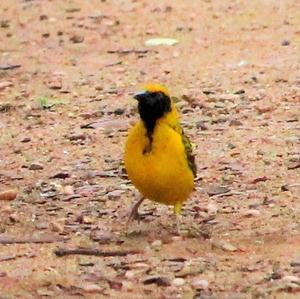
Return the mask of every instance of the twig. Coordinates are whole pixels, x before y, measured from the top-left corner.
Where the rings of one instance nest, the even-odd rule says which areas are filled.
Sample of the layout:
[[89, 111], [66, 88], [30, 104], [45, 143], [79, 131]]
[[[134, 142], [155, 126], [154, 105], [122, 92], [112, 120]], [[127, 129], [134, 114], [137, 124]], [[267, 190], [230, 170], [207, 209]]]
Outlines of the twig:
[[17, 68], [19, 68], [22, 66], [19, 64], [2, 64], [4, 65], [0, 65], [0, 70], [9, 70]]
[[244, 194], [244, 192], [234, 191], [230, 191], [225, 193], [213, 195], [211, 197], [215, 198], [228, 197], [226, 196], [240, 195]]
[[14, 260], [18, 258], [24, 257], [31, 258], [35, 257], [37, 255], [33, 254], [17, 254], [19, 255], [14, 255], [10, 256], [0, 257], [0, 262]]
[[61, 242], [67, 240], [67, 238], [58, 236], [36, 236], [22, 237], [4, 236], [0, 236], [0, 244], [15, 244], [34, 243], [50, 243]]
[[125, 251], [127, 250], [107, 251], [102, 251], [97, 249], [87, 248], [77, 248], [73, 249], [65, 248], [59, 248], [55, 250], [54, 251], [55, 254], [60, 257], [68, 255], [80, 255], [99, 256], [103, 257], [118, 256], [124, 256], [132, 254], [138, 254], [141, 252], [136, 250], [131, 250]]
[[137, 54], [145, 54], [149, 52], [149, 50], [147, 49], [143, 49], [139, 50], [135, 49], [120, 49], [116, 50], [108, 50], [107, 53], [110, 54], [128, 54], [132, 53]]

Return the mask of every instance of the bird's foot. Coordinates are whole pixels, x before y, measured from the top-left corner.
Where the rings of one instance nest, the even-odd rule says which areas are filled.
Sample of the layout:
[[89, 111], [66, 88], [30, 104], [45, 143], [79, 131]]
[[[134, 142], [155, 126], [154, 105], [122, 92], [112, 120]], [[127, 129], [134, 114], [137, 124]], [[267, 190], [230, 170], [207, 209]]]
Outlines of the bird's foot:
[[176, 223], [177, 233], [180, 237], [181, 235], [181, 215], [176, 215]]
[[127, 227], [135, 220], [140, 221], [140, 217], [138, 211], [139, 206], [140, 206], [144, 199], [142, 196], [136, 203], [134, 203], [133, 207], [132, 207], [130, 212], [129, 215], [127, 222]]

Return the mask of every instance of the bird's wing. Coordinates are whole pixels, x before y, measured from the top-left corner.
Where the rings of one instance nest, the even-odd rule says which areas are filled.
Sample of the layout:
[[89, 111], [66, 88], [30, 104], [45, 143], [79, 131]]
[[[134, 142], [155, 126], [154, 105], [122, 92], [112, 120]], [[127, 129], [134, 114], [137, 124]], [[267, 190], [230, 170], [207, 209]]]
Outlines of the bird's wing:
[[197, 167], [195, 161], [195, 156], [193, 153], [193, 147], [189, 138], [184, 132], [180, 125], [178, 123], [178, 125], [171, 128], [181, 135], [182, 140], [185, 150], [185, 152], [189, 168], [192, 170], [194, 177], [196, 177], [197, 171]]
[[183, 130], [182, 129], [181, 135], [183, 144], [184, 144], [185, 151], [188, 162], [188, 164], [193, 173], [194, 177], [196, 177], [197, 173], [197, 169], [195, 161], [195, 155], [193, 154], [193, 150], [192, 145], [188, 136], [186, 135], [185, 134]]

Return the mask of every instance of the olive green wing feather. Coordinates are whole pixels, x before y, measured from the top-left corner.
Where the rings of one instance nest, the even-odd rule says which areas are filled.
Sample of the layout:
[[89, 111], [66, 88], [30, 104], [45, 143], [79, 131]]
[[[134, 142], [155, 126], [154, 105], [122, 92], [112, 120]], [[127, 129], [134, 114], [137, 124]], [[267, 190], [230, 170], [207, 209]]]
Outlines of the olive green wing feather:
[[179, 123], [176, 125], [170, 127], [174, 130], [181, 136], [185, 151], [186, 157], [188, 164], [188, 165], [192, 172], [194, 176], [195, 178], [197, 174], [197, 167], [195, 161], [195, 156], [193, 153], [193, 147], [191, 142], [188, 136], [186, 135], [185, 134]]
[[195, 156], [193, 153], [193, 148], [189, 138], [187, 135], [186, 136], [183, 130], [181, 132], [182, 141], [184, 145], [186, 155], [189, 167], [192, 171], [195, 178], [197, 174], [197, 169], [195, 161]]

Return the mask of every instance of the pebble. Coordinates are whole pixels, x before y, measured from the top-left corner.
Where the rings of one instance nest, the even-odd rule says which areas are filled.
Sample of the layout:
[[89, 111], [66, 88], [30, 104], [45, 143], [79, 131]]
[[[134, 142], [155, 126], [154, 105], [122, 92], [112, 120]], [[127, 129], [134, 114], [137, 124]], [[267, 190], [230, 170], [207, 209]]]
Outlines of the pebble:
[[282, 280], [288, 282], [293, 283], [300, 284], [300, 278], [296, 276], [291, 275], [287, 275], [283, 277]]
[[160, 249], [162, 245], [162, 241], [160, 240], [156, 240], [152, 242], [151, 247], [156, 250], [159, 250]]
[[242, 122], [238, 120], [233, 119], [233, 120], [230, 121], [229, 126], [241, 126], [242, 124]]
[[17, 192], [14, 190], [5, 190], [7, 191], [0, 192], [0, 200], [3, 200], [10, 201], [15, 199], [17, 195]]
[[194, 278], [191, 283], [192, 288], [199, 290], [207, 289], [209, 285], [209, 282], [207, 280], [199, 278]]
[[242, 214], [246, 217], [258, 217], [260, 215], [260, 211], [259, 211], [255, 209], [250, 209], [246, 211]]
[[11, 103], [0, 103], [0, 112], [3, 112], [4, 113], [9, 111], [12, 110], [13, 106]]
[[77, 134], [76, 134], [69, 136], [69, 140], [71, 141], [84, 140], [86, 139], [86, 135], [81, 133]]
[[132, 282], [128, 281], [123, 281], [122, 284], [122, 288], [124, 288], [124, 290], [128, 291], [132, 291], [134, 288], [134, 286]]
[[144, 279], [143, 283], [146, 285], [153, 284], [155, 284], [159, 286], [168, 286], [170, 285], [170, 281], [168, 277], [164, 276], [160, 276], [154, 275], [152, 276], [150, 276], [145, 279]]
[[96, 230], [91, 232], [90, 237], [92, 240], [98, 242], [100, 244], [107, 244], [111, 243], [114, 239], [112, 233], [109, 231], [102, 231]]
[[120, 196], [126, 192], [123, 190], [115, 190], [113, 191], [112, 191], [108, 193], [107, 192], [108, 199], [114, 200], [115, 199], [120, 199], [118, 198], [122, 197]]
[[72, 35], [74, 36], [70, 37], [70, 41], [71, 41], [76, 44], [77, 43], [82, 43], [84, 41], [84, 37], [79, 35]]
[[95, 222], [95, 218], [91, 216], [86, 216], [84, 215], [82, 219], [82, 223], [87, 224], [93, 224]]
[[211, 196], [227, 193], [231, 190], [224, 186], [210, 186], [207, 190], [208, 195]]
[[60, 77], [54, 77], [50, 79], [48, 83], [48, 87], [51, 89], [55, 90], [63, 88], [62, 87], [62, 81]]
[[203, 121], [197, 121], [196, 123], [196, 127], [197, 129], [201, 129], [203, 131], [208, 130], [208, 128]]
[[95, 284], [88, 284], [84, 285], [80, 288], [86, 292], [91, 293], [102, 293], [104, 289], [101, 287]]
[[4, 81], [0, 82], [0, 90], [4, 90], [5, 88], [13, 86], [13, 83], [9, 81]]
[[50, 230], [54, 232], [63, 232], [64, 228], [64, 226], [59, 223], [55, 221], [52, 221], [49, 226]]
[[226, 241], [213, 241], [212, 246], [212, 247], [221, 249], [225, 251], [232, 252], [238, 251], [237, 250], [237, 248], [233, 245]]
[[180, 278], [175, 278], [174, 280], [173, 278], [172, 285], [178, 287], [179, 287], [184, 285], [186, 281], [184, 280], [186, 279]]
[[236, 94], [218, 94], [220, 95], [215, 95], [214, 98], [220, 101], [225, 101], [234, 102], [239, 99], [240, 99], [240, 96]]
[[281, 43], [282, 46], [286, 46], [290, 45], [290, 41], [288, 40], [283, 40]]
[[33, 163], [29, 166], [29, 170], [42, 170], [43, 168], [43, 166], [39, 163]]
[[22, 143], [27, 143], [31, 141], [31, 138], [30, 137], [26, 137], [21, 140]]
[[209, 203], [206, 208], [207, 212], [209, 215], [213, 215], [217, 214], [218, 209], [217, 205], [213, 203]]
[[74, 190], [73, 186], [69, 185], [68, 185], [64, 187], [62, 191], [63, 194], [68, 195], [72, 195], [74, 194]]
[[134, 278], [135, 274], [134, 272], [129, 270], [130, 271], [126, 271], [125, 276], [126, 278], [130, 280]]
[[290, 265], [293, 267], [299, 267], [300, 265], [300, 257], [295, 258], [293, 261], [291, 261]]
[[173, 236], [172, 239], [172, 241], [177, 242], [183, 239], [182, 238], [181, 236]]
[[35, 225], [36, 229], [41, 230], [49, 228], [48, 227], [47, 223], [36, 223]]
[[70, 174], [67, 172], [60, 172], [51, 177], [52, 178], [64, 179], [70, 177]]

